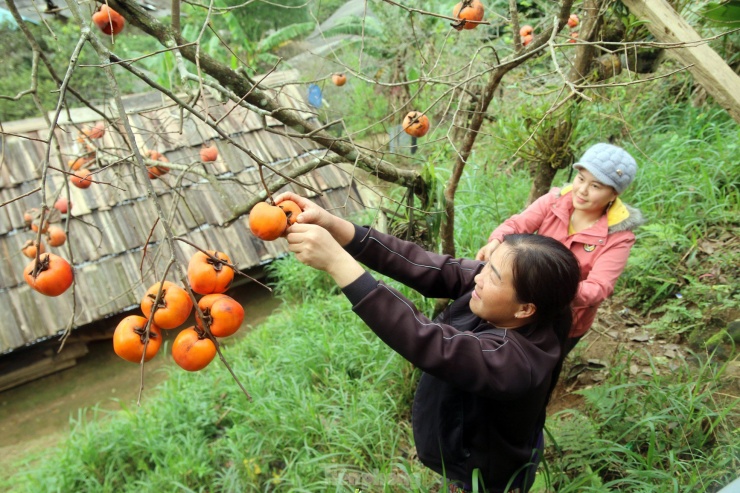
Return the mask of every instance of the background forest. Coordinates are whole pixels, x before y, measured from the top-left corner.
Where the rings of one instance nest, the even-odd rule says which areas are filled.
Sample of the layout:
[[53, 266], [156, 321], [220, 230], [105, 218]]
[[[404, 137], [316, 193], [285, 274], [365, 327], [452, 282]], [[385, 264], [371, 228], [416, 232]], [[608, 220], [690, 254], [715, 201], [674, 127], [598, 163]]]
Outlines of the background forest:
[[[646, 216], [627, 267], [593, 331], [569, 358], [547, 425], [547, 455], [533, 491], [715, 492], [736, 478], [740, 467], [740, 367], [735, 346], [740, 336], [740, 126], [620, 1], [600, 1], [600, 25], [592, 25], [601, 50], [585, 72], [574, 78], [572, 32], [582, 32], [583, 25], [550, 33], [560, 2], [488, 0], [485, 26], [459, 32], [450, 28], [450, 20], [422, 13], [451, 14], [453, 2], [360, 2], [359, 15], [333, 16], [347, 1], [185, 2], [182, 3], [182, 38], [197, 39], [202, 50], [235, 71], [256, 79], [271, 70], [296, 69], [304, 92], [312, 82], [323, 90], [323, 104], [314, 111], [329, 135], [377, 155], [424, 181], [423, 194], [410, 182], [387, 183], [355, 163], [358, 183], [374, 192], [378, 203], [355, 221], [373, 223], [383, 211], [392, 232], [461, 257], [474, 256], [494, 226], [523, 208], [539, 191], [570, 181], [570, 164], [592, 143], [609, 140], [631, 151], [640, 165], [638, 176], [623, 198]], [[143, 405], [72, 418], [70, 437], [54, 449], [19, 457], [0, 480], [0, 489], [16, 492], [191, 491], [195, 492], [300, 491], [439, 491], [439, 480], [414, 457], [409, 410], [419, 372], [381, 343], [355, 316], [330, 279], [286, 256], [267, 267], [281, 308], [251, 332], [223, 349], [234, 371], [254, 399], [249, 403], [225, 367], [216, 363], [195, 374], [168, 367], [168, 378]], [[58, 84], [47, 70], [38, 70], [38, 89], [21, 97], [40, 64], [12, 22], [0, 26], [6, 68], [0, 80], [2, 122], [38, 116], [58, 105]], [[130, 61], [161, 89], [182, 93], [212, 90], [182, 79], [182, 66], [195, 75], [202, 68], [177, 56], [164, 48], [151, 33], [131, 23], [120, 36], [99, 39], [118, 59]], [[740, 69], [740, 36], [732, 0], [719, 15], [715, 4], [679, 1], [669, 2], [737, 74]], [[101, 68], [101, 50], [84, 48], [69, 83], [92, 104], [106, 104], [116, 95], [150, 91], [152, 84], [122, 67], [114, 67], [117, 90]], [[65, 74], [82, 29], [76, 20], [52, 19], [27, 26], [58, 74]], [[518, 7], [518, 23], [534, 25], [542, 50], [504, 73], [494, 86], [488, 78], [510, 57], [527, 52], [511, 24], [511, 3]], [[410, 108], [427, 113], [433, 129], [413, 144], [398, 138], [400, 121]], [[622, 333], [612, 345], [600, 346], [596, 341], [624, 328], [647, 336], [643, 341]], [[424, 299], [387, 279], [431, 315], [436, 300]], [[308, 64], [299, 56], [341, 39]], [[331, 85], [331, 74], [346, 73], [346, 86]], [[569, 7], [583, 20], [584, 0]], [[578, 380], [579, 372], [595, 372], [599, 379]], [[201, 82], [224, 82], [206, 71]], [[452, 243], [445, 242], [445, 226], [452, 226]], [[490, 101], [481, 113], [481, 101], [491, 88]], [[68, 106], [85, 105], [68, 93]], [[80, 4], [86, 17], [95, 5]], [[676, 349], [666, 357], [665, 344]]]

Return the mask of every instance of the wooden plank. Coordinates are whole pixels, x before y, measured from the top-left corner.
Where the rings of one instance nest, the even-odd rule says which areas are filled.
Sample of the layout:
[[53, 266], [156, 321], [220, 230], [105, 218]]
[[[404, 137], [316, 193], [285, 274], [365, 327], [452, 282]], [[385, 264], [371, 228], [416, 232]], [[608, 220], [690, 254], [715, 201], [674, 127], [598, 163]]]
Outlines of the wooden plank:
[[27, 239], [33, 238], [29, 229], [29, 233], [11, 234], [0, 237], [0, 270], [3, 274], [0, 277], [0, 289], [11, 288], [25, 282], [23, 281], [23, 269], [31, 260], [27, 258], [21, 253], [20, 249]]
[[638, 19], [647, 21], [646, 26], [659, 42], [686, 45], [673, 49], [668, 49], [667, 53], [686, 65], [691, 65], [689, 69], [697, 82], [740, 124], [740, 77], [725, 62], [673, 8], [666, 0], [623, 0], [623, 2]]
[[88, 349], [86, 344], [81, 342], [69, 342], [61, 352], [51, 351], [46, 351], [47, 355], [35, 356], [33, 363], [16, 359], [11, 365], [4, 365], [0, 374], [0, 392], [16, 386], [36, 379], [75, 365], [78, 358], [88, 353]]
[[15, 297], [15, 290], [0, 290], [0, 303], [5, 308], [5, 312], [3, 316], [3, 325], [0, 331], [0, 355], [13, 349], [21, 346], [26, 342], [23, 337], [19, 321], [21, 317], [17, 310], [21, 309], [17, 303], [12, 302]]

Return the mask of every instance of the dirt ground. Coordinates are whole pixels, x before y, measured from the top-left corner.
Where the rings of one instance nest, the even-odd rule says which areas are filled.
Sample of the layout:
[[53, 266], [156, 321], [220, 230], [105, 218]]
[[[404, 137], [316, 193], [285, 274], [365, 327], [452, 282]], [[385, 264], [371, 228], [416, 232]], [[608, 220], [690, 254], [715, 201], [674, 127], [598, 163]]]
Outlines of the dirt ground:
[[[553, 413], [565, 409], [581, 407], [584, 399], [573, 391], [598, 385], [606, 378], [611, 366], [621, 362], [627, 353], [631, 355], [629, 371], [634, 378], [650, 375], [655, 371], [665, 374], [673, 371], [688, 360], [694, 362], [690, 348], [676, 337], [672, 339], [657, 334], [645, 327], [649, 321], [641, 317], [618, 302], [607, 300], [600, 308], [593, 326], [568, 357], [561, 374], [560, 380], [551, 400], [548, 412]], [[740, 362], [736, 355], [730, 363], [724, 380], [726, 389], [733, 395], [740, 395]], [[701, 349], [695, 347], [692, 351], [696, 354], [701, 354]]]
[[[117, 410], [124, 406], [135, 407], [139, 392], [140, 380], [140, 367], [120, 359], [114, 352], [110, 339], [89, 343], [89, 353], [78, 360], [76, 366], [5, 391], [0, 393], [0, 475], [11, 474], [16, 460], [21, 457], [32, 457], [55, 445], [70, 433], [71, 418], [77, 418], [82, 415], [91, 416], [93, 407], [108, 410]], [[245, 321], [240, 331], [226, 341], [242, 336], [263, 320], [280, 304], [266, 289], [253, 285], [246, 285], [227, 293], [242, 303], [245, 309]], [[161, 353], [145, 364], [144, 383], [142, 403], [156, 394], [156, 386], [167, 378], [165, 368], [175, 365], [170, 355]], [[177, 331], [164, 331], [165, 341], [173, 342]]]

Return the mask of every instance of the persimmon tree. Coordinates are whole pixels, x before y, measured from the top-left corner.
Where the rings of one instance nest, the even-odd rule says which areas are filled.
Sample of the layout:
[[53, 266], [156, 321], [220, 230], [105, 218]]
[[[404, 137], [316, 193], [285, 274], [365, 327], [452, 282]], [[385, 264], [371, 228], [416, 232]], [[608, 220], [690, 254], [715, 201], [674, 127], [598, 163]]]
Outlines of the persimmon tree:
[[[606, 25], [619, 23], [610, 0], [544, 2], [524, 20], [516, 0], [463, 0], [453, 9], [442, 1], [408, 2], [380, 0], [366, 6], [378, 11], [375, 16], [367, 12], [321, 31], [314, 37], [327, 43], [337, 32], [352, 36], [343, 50], [338, 47], [321, 56], [332, 68], [312, 79], [298, 79], [294, 84], [322, 83], [333, 79], [338, 89], [348, 80], [369, 87], [387, 103], [384, 115], [357, 128], [348, 125], [350, 114], [338, 114], [333, 121], [320, 121], [280, 102], [281, 86], [270, 86], [261, 73], [280, 70], [288, 63], [279, 57], [263, 58], [260, 66], [240, 58], [239, 39], [231, 39], [213, 26], [234, 14], [241, 24], [250, 2], [227, 7], [215, 2], [186, 2], [197, 22], [181, 18], [180, 0], [173, 0], [170, 20], [155, 17], [135, 0], [107, 0], [104, 4], [68, 2], [69, 24], [78, 36], [63, 74], [55, 68], [37, 38], [23, 22], [14, 0], [5, 1], [34, 57], [28, 89], [2, 98], [16, 102], [30, 97], [42, 112], [52, 109], [41, 182], [37, 189], [39, 208], [33, 220], [43, 225], [58, 197], [48, 197], [44, 183], [50, 173], [76, 173], [77, 186], [89, 185], [96, 178], [83, 172], [87, 156], [80, 156], [70, 165], [52, 160], [52, 150], [60, 147], [53, 132], [62, 113], [75, 103], [93, 110], [109, 129], [119, 129], [126, 148], [106, 151], [105, 166], [134, 163], [142, 175], [154, 179], [166, 173], [196, 174], [218, 188], [218, 178], [191, 164], [169, 162], [151, 149], [145, 151], [128, 119], [120, 82], [123, 75], [158, 92], [183, 114], [211, 128], [224, 141], [253, 159], [261, 175], [268, 170], [276, 179], [263, 183], [263, 192], [247, 198], [231, 211], [235, 218], [245, 215], [287, 183], [309, 188], [297, 178], [320, 167], [343, 165], [407, 190], [405, 202], [396, 205], [408, 208], [408, 221], [435, 208], [442, 212], [439, 238], [442, 252], [454, 255], [455, 197], [461, 179], [482, 134], [494, 118], [489, 109], [508, 73], [536, 60], [550, 64], [554, 90], [546, 112], [528, 125], [526, 134], [513, 145], [512, 155], [522, 157], [533, 169], [532, 199], [550, 187], [555, 171], [572, 163], [573, 106], [591, 102], [590, 92], [609, 84], [604, 81], [618, 75], [624, 65], [637, 73], [637, 47], [663, 48], [659, 43], [637, 39], [626, 42], [624, 29], [608, 39]], [[278, 132], [298, 142], [311, 141], [326, 151], [287, 173], [273, 168], [258, 153], [233, 138], [209, 112], [205, 100], [213, 94], [262, 118], [275, 118], [290, 130]], [[449, 157], [450, 176], [444, 184], [418, 167], [425, 162], [388, 152], [385, 146], [368, 145], [363, 138], [369, 134], [387, 133], [390, 125], [403, 123], [402, 128], [423, 124], [423, 130], [413, 132], [431, 152], [425, 158]], [[149, 292], [153, 308], [162, 303], [164, 281], [172, 267], [175, 277], [185, 280], [188, 260], [184, 258], [164, 207], [151, 183], [147, 181], [148, 198], [157, 216], [151, 228], [162, 228], [170, 260], [159, 285]], [[90, 97], [75, 88], [82, 50], [96, 56], [95, 73], [104, 77], [115, 119]], [[122, 56], [116, 42], [133, 30], [141, 31], [160, 48], [136, 57]], [[43, 108], [39, 95], [39, 72], [43, 70], [53, 80], [58, 94], [54, 108]], [[156, 55], [167, 56], [173, 73], [156, 74], [149, 60]], [[217, 340], [206, 324], [192, 330], [209, 340], [226, 365]], [[194, 244], [213, 265], [237, 268], [227, 260]], [[144, 362], [151, 321], [144, 327], [134, 326], [145, 345], [137, 354]], [[200, 320], [207, 318], [194, 295], [189, 282], [183, 282]], [[41, 261], [40, 231], [34, 243], [27, 245], [36, 262]], [[255, 11], [279, 15], [281, 4], [263, 4]], [[305, 25], [279, 32], [291, 38], [307, 31]], [[268, 44], [246, 39], [250, 46], [278, 46], [279, 35]], [[204, 162], [217, 158], [207, 147], [200, 153]], [[75, 237], [66, 242], [72, 263]], [[519, 33], [525, 21], [529, 27], [524, 37]], [[83, 139], [94, 140], [94, 135], [82, 133]], [[263, 65], [267, 59], [276, 61], [272, 67]], [[366, 182], [359, 172], [352, 179]], [[392, 200], [378, 191], [383, 201]]]

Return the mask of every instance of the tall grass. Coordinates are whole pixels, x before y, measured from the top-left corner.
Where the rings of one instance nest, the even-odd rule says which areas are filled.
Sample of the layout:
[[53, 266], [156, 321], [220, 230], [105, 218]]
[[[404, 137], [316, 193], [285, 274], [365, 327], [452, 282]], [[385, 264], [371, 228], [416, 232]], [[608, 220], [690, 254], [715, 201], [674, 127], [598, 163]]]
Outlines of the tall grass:
[[[69, 440], [49, 459], [25, 469], [21, 463], [18, 473], [0, 486], [17, 492], [198, 491], [246, 492], [252, 491], [353, 491], [357, 488], [394, 487], [403, 492], [430, 475], [410, 460], [409, 426], [410, 400], [417, 376], [408, 364], [382, 344], [351, 311], [347, 301], [316, 290], [306, 303], [285, 303], [283, 308], [248, 336], [226, 348], [226, 355], [254, 399], [249, 403], [223, 367], [216, 362], [203, 371], [191, 374], [175, 368], [156, 396], [140, 408], [111, 413], [98, 412], [87, 421], [82, 413], [75, 423]], [[278, 283], [289, 299], [296, 299], [303, 287], [287, 276]]]
[[562, 493], [580, 491], [666, 491], [679, 492], [716, 491], [733, 480], [740, 469], [740, 443], [736, 426], [740, 415], [738, 411], [739, 398], [719, 392], [728, 364], [718, 364], [711, 360], [696, 367], [685, 362], [677, 365], [670, 372], [661, 372], [653, 361], [651, 375], [630, 376], [631, 355], [623, 353], [611, 371], [608, 385], [591, 387], [577, 392], [584, 396], [587, 404], [584, 411], [567, 410], [550, 417], [548, 428], [554, 443], [548, 450], [548, 482], [553, 490]]

